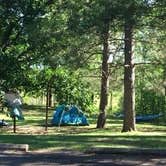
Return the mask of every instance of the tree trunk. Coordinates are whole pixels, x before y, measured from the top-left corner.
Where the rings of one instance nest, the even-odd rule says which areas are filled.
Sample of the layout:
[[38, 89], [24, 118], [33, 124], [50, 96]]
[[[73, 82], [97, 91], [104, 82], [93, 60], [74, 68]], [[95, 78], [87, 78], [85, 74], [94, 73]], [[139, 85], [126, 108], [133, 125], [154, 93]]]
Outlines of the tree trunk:
[[123, 127], [122, 132], [124, 132], [132, 131], [136, 130], [135, 123], [135, 86], [134, 88], [135, 74], [134, 70], [133, 57], [132, 42], [133, 26], [130, 22], [126, 21], [125, 26], [125, 46], [124, 50], [125, 54], [125, 58], [124, 77], [124, 109], [123, 107], [124, 115]]
[[50, 87], [48, 93], [49, 93], [48, 96], [49, 100], [48, 101], [48, 106], [51, 107], [52, 105], [52, 91]]
[[109, 36], [109, 20], [106, 20], [105, 23], [104, 31], [102, 36], [103, 44], [103, 49], [102, 66], [102, 70], [101, 87], [100, 102], [99, 111], [100, 111], [97, 122], [97, 128], [104, 128], [106, 120], [106, 114], [105, 110], [107, 105], [108, 95], [108, 87], [109, 83], [108, 85], [109, 78], [108, 80], [109, 75], [108, 64], [107, 62], [109, 57], [109, 46], [108, 42]]
[[16, 116], [14, 114], [13, 119], [13, 132], [16, 133]]
[[45, 131], [47, 131], [48, 125], [48, 111], [49, 97], [49, 90], [50, 88], [48, 84], [47, 90], [45, 91], [47, 91], [46, 94], [46, 110], [45, 114], [46, 112], [45, 119]]
[[111, 90], [110, 95], [110, 105], [109, 103], [110, 109], [110, 114], [112, 114], [113, 106], [113, 92]]

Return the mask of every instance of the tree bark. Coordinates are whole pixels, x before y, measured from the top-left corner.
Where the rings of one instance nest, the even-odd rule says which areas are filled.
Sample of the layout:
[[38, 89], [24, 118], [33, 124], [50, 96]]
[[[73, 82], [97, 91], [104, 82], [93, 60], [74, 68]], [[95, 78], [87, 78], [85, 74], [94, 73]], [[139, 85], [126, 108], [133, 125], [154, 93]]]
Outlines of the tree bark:
[[49, 98], [49, 90], [50, 88], [48, 83], [47, 89], [46, 92], [47, 90], [46, 95], [46, 109], [45, 114], [46, 112], [45, 119], [45, 131], [47, 131], [48, 127], [48, 112]]
[[49, 96], [48, 105], [50, 108], [52, 105], [52, 90], [53, 89], [49, 88], [48, 95]]
[[13, 119], [13, 132], [16, 133], [16, 116], [14, 114]]
[[135, 77], [135, 70], [133, 60], [133, 52], [132, 47], [133, 43], [132, 39], [133, 31], [133, 26], [130, 22], [126, 21], [125, 26], [125, 46], [124, 51], [125, 55], [125, 59], [124, 78], [124, 106], [123, 110], [124, 112], [124, 116], [123, 127], [122, 132], [134, 131], [136, 130], [135, 123], [135, 89], [134, 85]]
[[108, 64], [107, 62], [109, 57], [109, 46], [108, 42], [109, 36], [109, 20], [106, 20], [104, 26], [104, 31], [102, 36], [103, 44], [103, 48], [102, 65], [102, 70], [101, 87], [100, 102], [99, 109], [100, 113], [99, 114], [97, 122], [97, 128], [104, 128], [106, 120], [106, 112], [105, 110], [107, 105], [108, 99], [108, 88], [109, 82], [108, 84], [109, 78], [108, 80], [109, 75]]

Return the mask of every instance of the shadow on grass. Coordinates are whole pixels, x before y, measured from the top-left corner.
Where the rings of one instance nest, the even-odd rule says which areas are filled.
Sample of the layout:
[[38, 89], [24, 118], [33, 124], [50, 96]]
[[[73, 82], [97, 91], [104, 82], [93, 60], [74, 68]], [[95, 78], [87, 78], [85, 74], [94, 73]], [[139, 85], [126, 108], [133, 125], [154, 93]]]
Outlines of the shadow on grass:
[[42, 108], [45, 109], [45, 105], [29, 105], [25, 104], [25, 106], [23, 103], [23, 107], [26, 109], [33, 109], [34, 110]]
[[131, 147], [138, 148], [149, 148], [160, 149], [158, 148], [166, 149], [166, 136], [126, 136], [122, 135], [110, 136], [88, 135], [84, 136], [76, 135], [1, 135], [0, 138], [1, 136], [0, 142], [3, 143], [27, 144], [29, 144], [31, 150], [45, 149], [49, 148], [64, 149], [71, 149], [86, 150], [92, 147], [120, 147], [133, 148]]
[[[23, 109], [28, 110], [34, 110], [35, 111], [40, 110], [44, 110], [47, 108], [43, 105], [23, 105], [23, 107], [22, 105]], [[56, 108], [52, 107], [50, 108], [49, 109], [49, 110], [53, 110]]]
[[[116, 124], [114, 123], [118, 124], [122, 124], [123, 122], [123, 120], [122, 119], [114, 118], [111, 116], [107, 116], [106, 123], [112, 124]], [[96, 125], [97, 121], [98, 115], [91, 115], [87, 117], [88, 121], [90, 124], [94, 124], [95, 123]]]
[[[20, 143], [29, 144], [31, 150], [45, 149], [50, 148], [67, 149], [65, 148], [72, 149], [85, 150], [95, 146], [100, 147], [128, 147], [151, 148], [166, 148], [166, 135], [162, 134], [166, 131], [166, 126], [158, 126], [150, 124], [137, 124], [138, 131], [145, 132], [147, 134], [133, 134], [131, 135], [127, 133], [125, 134], [120, 133], [122, 128], [122, 120], [117, 119], [113, 119], [109, 116], [106, 123], [107, 124], [105, 129], [95, 129], [97, 117], [97, 115], [89, 117], [88, 118], [89, 123], [93, 125], [87, 127], [79, 126], [74, 126], [60, 127], [62, 128], [56, 127], [49, 127], [49, 133], [43, 133], [44, 129], [42, 128], [45, 123], [44, 117], [45, 113], [45, 108], [42, 106], [26, 106], [24, 111], [25, 115], [25, 121], [17, 122], [18, 128], [18, 133], [14, 135], [15, 134], [8, 133], [12, 131], [0, 131], [1, 136], [0, 137], [0, 143]], [[52, 112], [50, 108], [49, 114], [53, 114], [53, 110]], [[49, 116], [50, 120], [53, 117]], [[151, 132], [155, 132], [152, 135]]]

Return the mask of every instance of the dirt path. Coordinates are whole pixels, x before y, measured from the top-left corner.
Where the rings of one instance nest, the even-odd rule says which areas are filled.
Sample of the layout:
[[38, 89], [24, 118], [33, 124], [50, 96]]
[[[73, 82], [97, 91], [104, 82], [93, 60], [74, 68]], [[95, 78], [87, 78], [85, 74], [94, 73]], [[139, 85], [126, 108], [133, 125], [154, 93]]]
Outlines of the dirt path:
[[60, 152], [43, 153], [31, 152], [27, 153], [9, 152], [1, 152], [0, 155], [0, 166], [60, 166], [58, 165], [67, 166], [166, 166], [166, 156], [152, 155], [135, 155], [129, 154], [131, 155], [125, 154], [122, 155], [118, 154], [119, 155], [113, 154], [86, 154], [78, 152], [72, 151], [58, 151]]

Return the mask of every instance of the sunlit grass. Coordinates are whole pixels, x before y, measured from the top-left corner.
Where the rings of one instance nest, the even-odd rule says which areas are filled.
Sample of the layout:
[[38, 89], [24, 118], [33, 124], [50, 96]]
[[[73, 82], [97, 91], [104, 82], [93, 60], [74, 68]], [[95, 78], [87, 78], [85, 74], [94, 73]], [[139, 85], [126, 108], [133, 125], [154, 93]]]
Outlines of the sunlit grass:
[[[31, 150], [46, 150], [65, 149], [69, 149], [86, 150], [93, 147], [102, 147], [125, 148], [147, 148], [162, 149], [166, 149], [166, 126], [162, 126], [151, 124], [145, 123], [147, 124], [137, 124], [137, 131], [135, 132], [121, 133], [122, 125], [122, 120], [116, 119], [108, 119], [106, 127], [103, 129], [96, 129], [96, 119], [93, 117], [89, 117], [90, 126], [84, 126], [48, 127], [47, 133], [44, 126], [45, 122], [45, 111], [43, 107], [25, 108], [23, 112], [25, 119], [24, 121], [17, 121], [17, 132], [15, 135], [12, 130], [12, 120], [4, 115], [0, 114], [0, 119], [3, 118], [9, 122], [11, 126], [6, 128], [0, 128], [0, 143], [22, 143], [29, 144]], [[49, 122], [50, 122], [53, 114], [53, 110], [49, 110]]]

